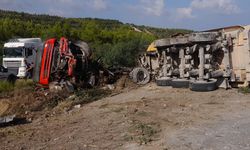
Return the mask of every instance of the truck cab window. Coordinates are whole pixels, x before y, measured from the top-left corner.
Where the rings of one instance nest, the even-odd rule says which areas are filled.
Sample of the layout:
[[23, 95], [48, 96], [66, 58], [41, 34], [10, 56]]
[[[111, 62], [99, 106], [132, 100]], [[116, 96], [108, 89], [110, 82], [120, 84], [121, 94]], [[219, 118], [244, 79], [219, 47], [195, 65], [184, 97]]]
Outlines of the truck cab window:
[[23, 55], [23, 48], [17, 47], [19, 48], [4, 48], [4, 56], [7, 57], [22, 57]]
[[26, 48], [26, 56], [29, 57], [27, 56], [32, 56], [33, 54], [33, 49], [31, 48]]

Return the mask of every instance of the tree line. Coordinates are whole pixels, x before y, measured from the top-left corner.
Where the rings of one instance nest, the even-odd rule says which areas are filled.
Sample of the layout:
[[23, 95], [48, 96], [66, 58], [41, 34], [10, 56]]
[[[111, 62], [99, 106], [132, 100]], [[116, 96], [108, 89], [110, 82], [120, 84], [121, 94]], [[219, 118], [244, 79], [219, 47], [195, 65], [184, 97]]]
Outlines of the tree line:
[[[72, 40], [82, 40], [88, 43], [93, 50], [94, 58], [98, 58], [101, 57], [105, 65], [109, 66], [113, 65], [120, 66], [125, 66], [130, 67], [135, 65], [138, 54], [144, 52], [148, 45], [153, 41], [158, 38], [168, 37], [174, 34], [179, 32], [186, 33], [190, 32], [189, 30], [177, 29], [165, 29], [155, 28], [143, 26], [138, 26], [130, 24], [125, 24], [116, 20], [110, 20], [91, 18], [66, 18], [55, 16], [43, 15], [39, 15], [31, 14], [0, 10], [0, 54], [2, 57], [2, 49], [3, 43], [9, 40], [9, 39], [23, 37], [21, 38], [39, 37], [45, 40], [49, 38], [59, 38], [63, 36], [68, 38]], [[142, 31], [136, 32], [132, 27], [135, 27]]]

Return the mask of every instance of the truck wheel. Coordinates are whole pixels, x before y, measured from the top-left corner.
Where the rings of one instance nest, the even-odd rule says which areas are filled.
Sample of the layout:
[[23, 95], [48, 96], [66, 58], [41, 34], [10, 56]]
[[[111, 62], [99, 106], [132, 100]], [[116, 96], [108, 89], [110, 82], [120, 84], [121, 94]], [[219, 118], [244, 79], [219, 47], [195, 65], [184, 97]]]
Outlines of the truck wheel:
[[217, 89], [218, 87], [216, 82], [218, 81], [215, 80], [211, 80], [207, 81], [194, 81], [190, 82], [190, 88], [192, 91], [203, 92], [213, 91]]
[[134, 82], [140, 85], [144, 85], [148, 83], [149, 83], [150, 79], [150, 75], [148, 71], [149, 70], [144, 69], [146, 68], [139, 67], [137, 68], [135, 68], [132, 72], [131, 74], [133, 82]]
[[173, 88], [189, 88], [190, 81], [185, 79], [175, 79], [173, 80], [172, 80], [171, 84]]
[[171, 86], [171, 83], [172, 79], [170, 78], [158, 78], [160, 79], [156, 79], [156, 82], [157, 86]]

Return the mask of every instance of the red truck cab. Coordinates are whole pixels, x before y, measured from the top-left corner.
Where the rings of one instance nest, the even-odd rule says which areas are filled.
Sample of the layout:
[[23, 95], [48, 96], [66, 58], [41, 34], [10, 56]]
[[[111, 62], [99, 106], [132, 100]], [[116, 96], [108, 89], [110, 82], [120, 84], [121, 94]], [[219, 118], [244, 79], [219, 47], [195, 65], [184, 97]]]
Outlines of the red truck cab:
[[43, 86], [48, 86], [50, 82], [56, 78], [58, 77], [55, 75], [61, 75], [61, 77], [66, 77], [66, 78], [75, 76], [74, 75], [74, 71], [76, 64], [76, 60], [74, 55], [73, 55], [69, 46], [69, 42], [67, 38], [62, 37], [59, 42], [57, 39], [53, 38], [46, 41], [37, 53], [35, 67], [34, 72], [34, 76], [33, 78], [35, 82]]
[[93, 67], [90, 67], [92, 63], [90, 56], [92, 54], [88, 44], [82, 41], [78, 41], [74, 42], [70, 41], [66, 38], [62, 37], [60, 41], [54, 38], [47, 40], [44, 44], [40, 46], [39, 50], [37, 52], [34, 70], [33, 75], [34, 73], [33, 79], [36, 83], [44, 87], [48, 87], [50, 82], [65, 83], [65, 81], [68, 81], [75, 85], [75, 84], [79, 84], [83, 85], [85, 83], [87, 84], [93, 74], [97, 75], [100, 71], [93, 71]]

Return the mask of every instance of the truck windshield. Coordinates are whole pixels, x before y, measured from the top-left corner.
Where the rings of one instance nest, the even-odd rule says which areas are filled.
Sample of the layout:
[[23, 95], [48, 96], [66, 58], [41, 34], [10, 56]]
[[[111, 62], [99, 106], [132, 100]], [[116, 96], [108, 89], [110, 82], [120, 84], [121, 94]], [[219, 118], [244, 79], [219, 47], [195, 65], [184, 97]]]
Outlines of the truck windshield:
[[4, 48], [4, 57], [22, 57], [23, 55], [23, 48], [19, 47], [20, 48]]

